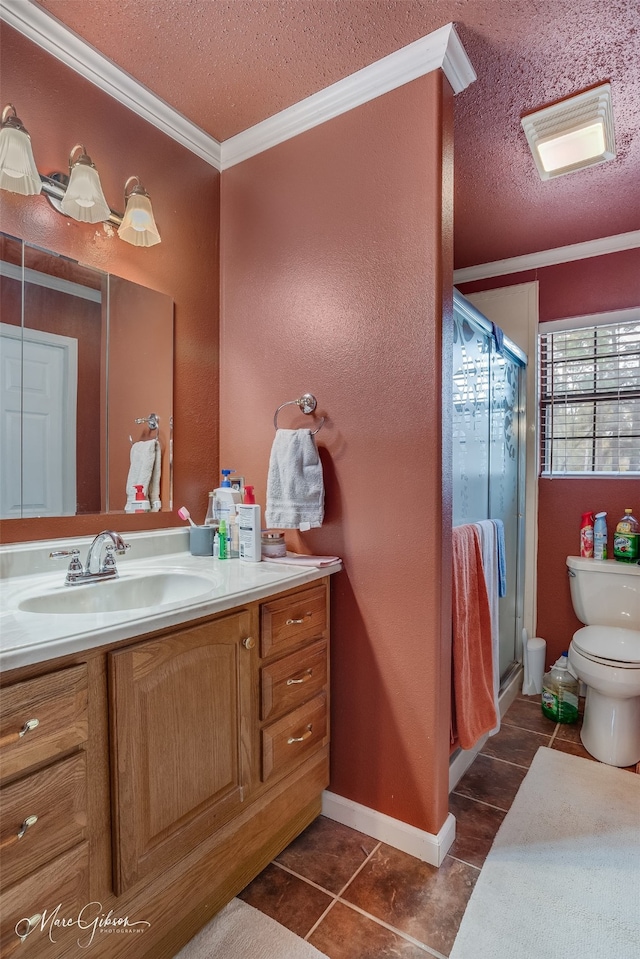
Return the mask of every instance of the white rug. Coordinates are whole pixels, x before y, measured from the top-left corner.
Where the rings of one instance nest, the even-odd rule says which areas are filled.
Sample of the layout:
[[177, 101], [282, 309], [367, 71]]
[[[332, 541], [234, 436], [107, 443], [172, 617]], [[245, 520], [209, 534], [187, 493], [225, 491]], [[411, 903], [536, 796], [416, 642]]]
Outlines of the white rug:
[[283, 926], [251, 906], [238, 899], [234, 899], [205, 926], [177, 955], [174, 959], [328, 959], [321, 952]]
[[640, 953], [640, 777], [636, 774], [541, 746], [501, 826], [475, 886], [449, 959], [639, 959]]

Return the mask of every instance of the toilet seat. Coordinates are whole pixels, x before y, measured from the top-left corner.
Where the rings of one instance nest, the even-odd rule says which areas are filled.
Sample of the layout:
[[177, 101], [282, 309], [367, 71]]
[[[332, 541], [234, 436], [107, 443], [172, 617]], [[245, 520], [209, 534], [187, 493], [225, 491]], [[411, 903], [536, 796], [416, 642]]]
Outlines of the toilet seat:
[[620, 668], [640, 668], [640, 630], [598, 626], [581, 627], [573, 636], [572, 644], [578, 652], [591, 661]]

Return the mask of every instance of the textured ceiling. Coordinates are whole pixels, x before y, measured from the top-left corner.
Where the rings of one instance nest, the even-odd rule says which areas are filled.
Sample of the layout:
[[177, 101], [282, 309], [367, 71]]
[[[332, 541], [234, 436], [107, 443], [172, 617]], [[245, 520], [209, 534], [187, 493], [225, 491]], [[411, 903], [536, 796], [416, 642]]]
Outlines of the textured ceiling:
[[[455, 263], [460, 267], [640, 229], [640, 6], [634, 0], [299, 0], [40, 0], [40, 5], [210, 135], [222, 141], [449, 22], [453, 21], [479, 79], [455, 98]], [[520, 115], [602, 81], [611, 81], [618, 155], [616, 161], [543, 183], [538, 177], [520, 125]]]

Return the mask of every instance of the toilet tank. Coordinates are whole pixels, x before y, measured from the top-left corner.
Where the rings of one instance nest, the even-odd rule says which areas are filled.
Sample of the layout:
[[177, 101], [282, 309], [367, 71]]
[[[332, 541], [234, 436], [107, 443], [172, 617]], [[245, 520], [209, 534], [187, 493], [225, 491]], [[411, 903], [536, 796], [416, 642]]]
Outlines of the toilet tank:
[[597, 560], [574, 556], [570, 556], [566, 559], [569, 575], [571, 596], [575, 612], [579, 620], [586, 625], [598, 625], [636, 629], [640, 629], [640, 565], [622, 563], [615, 560]]

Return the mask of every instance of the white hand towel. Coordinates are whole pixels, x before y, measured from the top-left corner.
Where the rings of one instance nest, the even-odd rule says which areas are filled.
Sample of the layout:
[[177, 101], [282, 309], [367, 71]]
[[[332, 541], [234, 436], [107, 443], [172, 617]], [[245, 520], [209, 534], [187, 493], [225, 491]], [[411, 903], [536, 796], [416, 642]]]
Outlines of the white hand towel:
[[142, 485], [146, 496], [150, 501], [152, 510], [156, 511], [160, 509], [159, 493], [161, 453], [158, 441], [154, 440], [136, 442], [132, 445], [130, 455], [130, 466], [126, 484], [126, 490], [127, 502], [125, 506], [125, 511], [131, 511], [131, 506], [135, 500], [135, 485]]
[[297, 529], [304, 530], [321, 527], [324, 516], [324, 491], [322, 467], [315, 441], [309, 429], [290, 430], [277, 429], [271, 452], [267, 483], [267, 495], [265, 521], [268, 527], [279, 529]]

